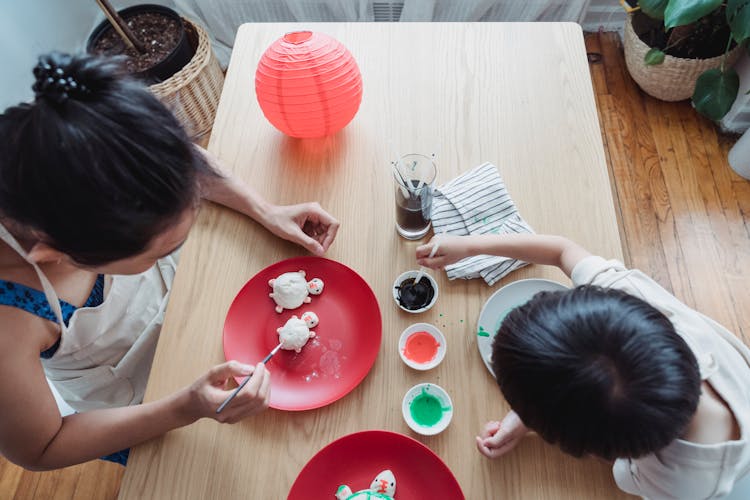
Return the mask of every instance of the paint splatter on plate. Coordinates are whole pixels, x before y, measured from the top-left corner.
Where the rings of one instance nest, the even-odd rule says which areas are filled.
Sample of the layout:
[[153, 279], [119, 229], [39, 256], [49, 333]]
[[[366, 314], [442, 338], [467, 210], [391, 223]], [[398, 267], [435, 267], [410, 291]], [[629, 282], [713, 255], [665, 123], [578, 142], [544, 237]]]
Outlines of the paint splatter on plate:
[[534, 278], [515, 281], [503, 287], [496, 292], [487, 300], [480, 313], [476, 334], [478, 347], [482, 360], [490, 373], [494, 376], [491, 366], [492, 342], [506, 315], [513, 309], [527, 302], [537, 293], [543, 291], [557, 291], [569, 288], [557, 282], [544, 279]]

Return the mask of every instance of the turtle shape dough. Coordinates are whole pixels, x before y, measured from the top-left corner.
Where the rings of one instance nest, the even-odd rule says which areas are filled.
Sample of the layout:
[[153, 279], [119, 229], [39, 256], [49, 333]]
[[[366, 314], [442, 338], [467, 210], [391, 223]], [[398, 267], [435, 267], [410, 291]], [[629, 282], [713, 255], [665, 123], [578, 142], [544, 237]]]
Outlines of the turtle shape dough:
[[347, 485], [343, 485], [339, 486], [335, 494], [336, 500], [365, 500], [369, 499], [394, 500], [396, 488], [396, 482], [395, 477], [390, 470], [384, 470], [379, 473], [372, 482], [368, 489], [352, 492], [351, 488]]
[[296, 272], [289, 272], [281, 274], [277, 278], [269, 280], [268, 284], [273, 288], [273, 292], [268, 295], [277, 303], [275, 310], [279, 314], [285, 309], [295, 309], [299, 307], [304, 303], [311, 303], [310, 294], [318, 295], [322, 292], [323, 286], [323, 282], [318, 278], [314, 278], [309, 283], [305, 279], [305, 271], [301, 270]]
[[300, 320], [295, 314], [286, 322], [284, 326], [277, 329], [281, 348], [287, 350], [293, 350], [299, 353], [309, 339], [314, 337], [315, 333], [308, 328], [316, 326], [319, 321], [317, 315], [313, 312], [308, 311], [303, 314]]

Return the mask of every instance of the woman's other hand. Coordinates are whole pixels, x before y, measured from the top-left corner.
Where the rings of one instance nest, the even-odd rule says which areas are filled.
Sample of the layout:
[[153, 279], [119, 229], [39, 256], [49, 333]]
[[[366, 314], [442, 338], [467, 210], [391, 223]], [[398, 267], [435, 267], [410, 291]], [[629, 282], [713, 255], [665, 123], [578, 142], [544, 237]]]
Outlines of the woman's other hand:
[[279, 237], [298, 244], [316, 255], [323, 255], [335, 239], [340, 223], [316, 202], [311, 202], [293, 205], [272, 205], [266, 213], [265, 224], [268, 230]]

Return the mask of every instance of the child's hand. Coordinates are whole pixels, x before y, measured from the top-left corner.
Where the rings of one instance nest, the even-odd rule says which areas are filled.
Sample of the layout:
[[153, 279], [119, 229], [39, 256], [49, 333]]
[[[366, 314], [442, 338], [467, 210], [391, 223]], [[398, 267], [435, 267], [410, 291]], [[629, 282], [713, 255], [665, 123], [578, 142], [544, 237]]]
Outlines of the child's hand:
[[[467, 241], [465, 236], [455, 236], [443, 234], [439, 234], [434, 236], [427, 244], [417, 247], [416, 254], [417, 264], [434, 269], [441, 269], [470, 255], [467, 245]], [[438, 249], [430, 259], [430, 255], [434, 247], [439, 242]]]
[[476, 442], [479, 452], [489, 458], [497, 458], [511, 451], [521, 440], [528, 430], [515, 412], [511, 410], [503, 419], [501, 422], [495, 421], [488, 422], [484, 427], [480, 435], [476, 437]]
[[[210, 417], [222, 422], [233, 423], [267, 409], [270, 396], [270, 373], [261, 362], [253, 367], [234, 361], [230, 361], [219, 365], [215, 366], [205, 375], [192, 384], [188, 391], [189, 395], [188, 412], [196, 419], [204, 417]], [[245, 386], [220, 414], [216, 414], [216, 410], [228, 396], [232, 393], [232, 389], [224, 389], [227, 383], [231, 377], [243, 377], [252, 373], [250, 380]]]

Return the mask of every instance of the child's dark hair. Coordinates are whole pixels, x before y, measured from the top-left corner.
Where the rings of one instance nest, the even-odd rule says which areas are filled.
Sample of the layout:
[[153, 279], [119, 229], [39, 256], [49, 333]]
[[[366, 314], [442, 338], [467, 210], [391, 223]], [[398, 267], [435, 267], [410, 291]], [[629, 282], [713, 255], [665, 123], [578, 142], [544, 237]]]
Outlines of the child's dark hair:
[[82, 264], [93, 266], [132, 256], [142, 252], [153, 238], [178, 219], [185, 209], [197, 202], [201, 175], [218, 175], [195, 148], [174, 116], [146, 87], [124, 75], [120, 61], [86, 55], [74, 56], [52, 53], [41, 57], [33, 72], [36, 78], [34, 102], [9, 108], [0, 117], [0, 217], [38, 238]]
[[526, 426], [535, 431], [548, 442], [558, 444], [562, 450], [575, 456], [591, 454], [610, 460], [620, 457], [635, 458], [661, 449], [681, 435], [695, 413], [699, 399], [701, 379], [696, 359], [689, 347], [662, 313], [644, 301], [621, 291], [591, 286], [581, 286], [568, 291], [539, 293], [529, 302], [511, 311], [504, 320], [493, 342], [492, 367], [504, 397]]

